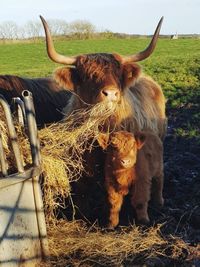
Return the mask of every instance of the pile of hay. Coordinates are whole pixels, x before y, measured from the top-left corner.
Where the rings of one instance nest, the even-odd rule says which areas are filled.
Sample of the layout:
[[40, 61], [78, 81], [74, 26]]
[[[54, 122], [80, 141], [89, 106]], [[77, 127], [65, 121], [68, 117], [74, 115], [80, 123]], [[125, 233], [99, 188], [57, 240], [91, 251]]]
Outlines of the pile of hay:
[[[14, 157], [13, 150], [12, 152], [12, 147], [8, 133], [8, 129], [7, 125], [4, 111], [1, 105], [0, 106], [0, 133], [1, 149], [3, 150], [4, 154], [7, 159], [6, 163], [7, 167], [7, 169], [9, 169], [11, 173], [17, 171], [16, 163]], [[0, 165], [0, 176], [1, 174], [1, 163]]]
[[6, 125], [5, 116], [4, 112], [0, 104], [0, 135], [2, 142], [4, 150], [8, 153], [8, 140], [7, 129]]
[[44, 203], [47, 216], [48, 213], [48, 220], [54, 219], [54, 212], [58, 206], [64, 205], [64, 200], [70, 193], [70, 182], [75, 181], [79, 179], [84, 169], [82, 154], [87, 150], [91, 150], [96, 139], [99, 133], [99, 130], [109, 116], [113, 113], [113, 109], [102, 104], [98, 104], [91, 108], [91, 107], [86, 110], [80, 110], [75, 112], [60, 123], [53, 124], [39, 131], [39, 136], [41, 143], [42, 167], [44, 175], [43, 189], [44, 191]]
[[[113, 112], [114, 107], [107, 108], [107, 105], [99, 104], [87, 109], [76, 111], [64, 120], [62, 122], [53, 124], [48, 127], [42, 129], [38, 132], [41, 144], [42, 165], [43, 179], [42, 184], [44, 195], [44, 203], [46, 215], [49, 221], [55, 219], [55, 211], [58, 206], [64, 205], [64, 201], [70, 193], [70, 182], [79, 179], [80, 176], [84, 169], [82, 155], [87, 150], [91, 150], [94, 142], [98, 136], [99, 130], [104, 123]], [[25, 131], [15, 120], [16, 129], [21, 152], [23, 156], [24, 167], [29, 166], [31, 163], [30, 145], [28, 141], [28, 137]], [[12, 149], [9, 145], [8, 147], [9, 141], [7, 128], [3, 119], [5, 114], [1, 114], [1, 120], [0, 129], [2, 134], [5, 153], [7, 157], [7, 160], [11, 166], [16, 161], [9, 156], [13, 155]]]
[[150, 266], [143, 263], [152, 262], [153, 266], [169, 266], [167, 265], [163, 265], [166, 259], [180, 262], [180, 259], [185, 257], [185, 253], [189, 253], [189, 249], [187, 244], [177, 237], [172, 237], [167, 239], [163, 239], [160, 229], [162, 225], [151, 227], [144, 229], [131, 224], [129, 227], [122, 227], [114, 231], [108, 231], [93, 225], [89, 227], [82, 221], [75, 221], [69, 222], [61, 220], [55, 224], [47, 226], [48, 238], [50, 254], [45, 265], [43, 262], [42, 266], [82, 266], [87, 267], [92, 266], [96, 267], [105, 266], [115, 267], [124, 266]]
[[133, 262], [138, 256], [143, 257], [143, 260], [148, 257], [154, 257], [160, 255], [164, 255], [164, 248], [168, 242], [162, 239], [159, 233], [159, 227], [151, 228], [142, 231], [139, 227], [133, 226], [122, 228], [116, 231], [108, 232], [95, 226], [88, 227], [82, 222], [76, 221], [68, 222], [61, 220], [55, 225], [48, 226], [48, 236], [50, 252], [50, 261], [53, 266], [121, 266], [122, 263], [129, 260]]
[[[99, 134], [99, 130], [106, 120], [114, 111], [100, 104], [87, 110], [76, 112], [60, 123], [54, 124], [38, 131], [41, 143], [42, 164], [43, 178], [42, 184], [44, 195], [44, 203], [50, 253], [49, 260], [44, 266], [121, 266], [122, 263], [127, 262], [133, 263], [135, 259], [139, 258], [143, 260], [150, 257], [165, 256], [167, 249], [170, 249], [172, 256], [178, 258], [182, 253], [182, 248], [186, 245], [175, 240], [169, 244], [160, 234], [160, 226], [156, 227], [152, 227], [146, 230], [133, 226], [122, 228], [112, 232], [108, 232], [95, 226], [88, 227], [85, 223], [78, 221], [73, 221], [57, 220], [55, 214], [57, 207], [64, 204], [64, 199], [70, 195], [70, 182], [75, 181], [79, 178], [84, 169], [82, 156], [85, 151], [92, 148], [94, 142]], [[30, 147], [27, 136], [21, 127], [16, 127], [18, 133], [19, 141], [24, 160], [24, 166], [29, 165], [31, 161], [30, 151]], [[3, 145], [7, 156], [12, 153], [8, 145], [8, 137], [5, 122], [0, 119], [0, 128], [3, 140]]]

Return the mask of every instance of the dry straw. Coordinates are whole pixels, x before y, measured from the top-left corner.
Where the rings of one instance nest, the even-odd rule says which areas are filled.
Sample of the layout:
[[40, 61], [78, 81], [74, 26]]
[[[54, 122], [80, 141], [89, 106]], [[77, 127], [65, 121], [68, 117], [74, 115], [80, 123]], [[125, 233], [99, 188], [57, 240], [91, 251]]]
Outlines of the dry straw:
[[[46, 214], [49, 220], [55, 219], [55, 211], [57, 207], [64, 204], [64, 200], [70, 193], [70, 182], [78, 179], [84, 169], [83, 160], [83, 153], [87, 150], [91, 150], [100, 130], [108, 118], [113, 112], [114, 106], [108, 108], [108, 106], [101, 103], [83, 110], [78, 110], [59, 123], [53, 124], [38, 131], [41, 144], [42, 163], [43, 179], [42, 183], [44, 194], [44, 203]], [[20, 126], [15, 126], [18, 134], [18, 139], [24, 160], [24, 165], [29, 165], [31, 161], [30, 152], [30, 146], [28, 142], [28, 138], [23, 130]], [[1, 119], [1, 124], [0, 124], [4, 146], [8, 161], [13, 162], [13, 159], [8, 156], [13, 154], [11, 149], [7, 147], [8, 137], [5, 124]], [[2, 114], [1, 118], [5, 117]]]
[[4, 111], [3, 112], [1, 105], [0, 107], [0, 119], [1, 117], [0, 122], [0, 133], [2, 141], [3, 147], [6, 153], [8, 153], [9, 148], [8, 147], [8, 140], [7, 129], [5, 120], [5, 116]]
[[167, 245], [167, 241], [164, 241], [159, 234], [160, 226], [141, 231], [140, 227], [133, 226], [122, 228], [117, 231], [107, 232], [95, 226], [89, 228], [82, 222], [75, 221], [71, 222], [68, 222], [61, 220], [55, 225], [48, 226], [49, 245], [51, 254], [50, 257], [51, 264], [54, 266], [121, 266], [122, 263], [128, 260], [134, 261], [139, 255], [143, 257], [143, 260], [148, 257], [154, 257], [163, 254], [164, 247]]
[[[56, 220], [55, 212], [58, 206], [64, 205], [64, 199], [70, 195], [70, 182], [78, 179], [84, 170], [83, 157], [84, 152], [91, 149], [104, 123], [113, 112], [113, 107], [108, 109], [105, 105], [99, 104], [84, 110], [80, 110], [72, 114], [60, 123], [54, 124], [39, 131], [39, 135], [41, 143], [43, 179], [42, 183], [44, 195], [44, 202], [50, 252], [49, 261], [41, 266], [119, 266], [126, 261], [134, 262], [135, 258], [140, 257], [143, 259], [148, 257], [165, 256], [166, 248], [170, 247], [173, 257], [181, 257], [184, 244], [177, 241], [177, 239], [172, 240], [170, 244], [160, 236], [160, 227], [152, 227], [144, 231], [135, 226], [131, 226], [127, 228], [122, 228], [117, 231], [111, 232], [104, 231], [95, 226], [89, 228], [83, 222], [73, 221]], [[29, 165], [31, 161], [29, 140], [21, 127], [16, 127], [18, 134], [21, 151], [24, 157], [24, 165]], [[1, 113], [0, 128], [3, 144], [8, 160], [12, 162], [12, 151], [10, 150], [5, 121], [3, 119], [5, 115]]]
[[54, 211], [57, 206], [64, 204], [64, 200], [70, 193], [70, 182], [79, 179], [84, 169], [83, 154], [86, 150], [91, 150], [94, 142], [98, 136], [99, 130], [103, 125], [105, 121], [113, 112], [113, 108], [109, 108], [105, 105], [99, 104], [87, 109], [76, 111], [60, 123], [54, 124], [39, 131], [39, 135], [41, 142], [42, 163], [42, 167], [44, 174], [44, 181], [43, 185], [45, 200], [45, 207], [47, 214], [48, 212], [49, 219], [54, 217]]
[[93, 225], [89, 227], [82, 221], [76, 221], [68, 222], [64, 220], [60, 220], [55, 223], [47, 225], [50, 254], [45, 265], [41, 266], [72, 266], [76, 267], [83, 266], [95, 266], [93, 267], [102, 266], [118, 267], [121, 266], [135, 266], [134, 263], [138, 263], [138, 266], [147, 266], [143, 263], [149, 259], [159, 259], [160, 265], [164, 266], [161, 261], [167, 258], [177, 262], [182, 262], [186, 255], [190, 253], [190, 247], [184, 241], [179, 238], [171, 236], [164, 238], [162, 237], [161, 230], [162, 225], [146, 228], [146, 229], [132, 225], [128, 227], [122, 227], [114, 231], [108, 231]]
[[[14, 159], [14, 155], [12, 151], [11, 144], [8, 134], [8, 130], [6, 121], [5, 114], [1, 105], [0, 106], [0, 136], [3, 149], [4, 152], [6, 156], [7, 160], [7, 168], [11, 170], [11, 172], [15, 172], [17, 170], [16, 168], [16, 164]], [[1, 171], [1, 164], [0, 166], [0, 173]]]

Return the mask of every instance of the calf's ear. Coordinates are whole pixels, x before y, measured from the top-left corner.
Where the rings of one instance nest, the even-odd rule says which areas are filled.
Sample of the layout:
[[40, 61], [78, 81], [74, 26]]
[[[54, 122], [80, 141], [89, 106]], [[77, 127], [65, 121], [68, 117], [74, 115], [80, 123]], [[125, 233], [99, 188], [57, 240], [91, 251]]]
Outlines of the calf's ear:
[[123, 88], [126, 88], [131, 86], [134, 85], [135, 82], [140, 75], [141, 73], [141, 67], [135, 63], [124, 63], [123, 66]]
[[139, 149], [141, 149], [145, 143], [146, 137], [144, 133], [140, 132], [139, 132], [135, 134], [135, 138], [138, 150]]
[[99, 142], [100, 147], [102, 147], [104, 151], [108, 146], [109, 136], [109, 134], [103, 133], [99, 133], [98, 137], [97, 138], [98, 144]]
[[74, 83], [72, 78], [73, 68], [62, 67], [55, 70], [55, 71], [53, 76], [55, 80], [59, 85], [60, 86], [65, 89], [73, 91], [74, 89]]

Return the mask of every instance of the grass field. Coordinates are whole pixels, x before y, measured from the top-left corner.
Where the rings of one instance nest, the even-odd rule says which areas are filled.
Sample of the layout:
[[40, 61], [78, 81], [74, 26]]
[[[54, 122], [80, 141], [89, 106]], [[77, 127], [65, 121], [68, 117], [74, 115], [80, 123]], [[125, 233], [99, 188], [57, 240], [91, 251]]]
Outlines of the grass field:
[[[200, 91], [199, 87], [200, 81], [200, 39], [180, 39], [176, 40], [160, 39], [154, 53], [146, 60], [141, 62], [144, 72], [150, 75], [161, 85], [168, 100], [168, 105], [171, 107], [176, 107], [184, 105], [187, 103], [195, 102], [199, 99]], [[0, 69], [0, 74], [13, 74], [26, 77], [37, 77], [50, 76], [54, 69], [59, 66], [54, 63], [47, 57], [44, 40], [37, 43], [20, 43], [0, 44], [0, 56], [1, 60]], [[123, 55], [133, 54], [144, 49], [149, 44], [149, 39], [115, 39], [111, 40], [80, 40], [65, 41], [55, 40], [55, 46], [58, 52], [65, 55], [75, 55], [83, 53], [108, 52], [116, 52]], [[194, 116], [199, 119], [199, 115]]]
[[[176, 40], [160, 39], [156, 49], [152, 56], [141, 63], [145, 72], [151, 75], [162, 85], [167, 96], [169, 95], [173, 95], [175, 88], [197, 88], [199, 83], [200, 53], [200, 40], [196, 39], [182, 39]], [[20, 43], [0, 44], [0, 56], [1, 60], [0, 69], [0, 74], [12, 74], [30, 77], [36, 77], [49, 76], [57, 65], [48, 59], [44, 41], [41, 41], [37, 43]], [[144, 49], [149, 42], [149, 39], [130, 39], [126, 40], [120, 39], [115, 39], [113, 40], [102, 40], [62, 41], [56, 40], [55, 45], [58, 52], [69, 55], [75, 55], [83, 53], [108, 52], [116, 52], [123, 55], [133, 54]]]
[[[190, 69], [188, 68], [196, 67], [200, 54], [200, 40], [196, 39], [182, 39], [176, 40], [160, 39], [156, 49], [149, 59], [145, 60], [142, 64], [147, 72], [159, 77], [159, 79], [164, 81], [168, 73], [174, 78], [169, 80], [173, 82], [175, 78], [174, 73], [181, 71], [182, 80], [184, 80], [184, 75], [188, 73], [184, 68]], [[1, 74], [10, 73], [19, 75], [36, 77], [50, 75], [55, 66], [47, 57], [44, 41], [36, 43], [20, 43], [0, 44], [0, 55], [1, 59], [0, 72]], [[61, 54], [74, 55], [85, 53], [106, 52], [116, 52], [123, 55], [133, 54], [144, 49], [149, 42], [149, 39], [114, 39], [112, 40], [102, 40], [62, 41], [56, 40], [55, 43], [56, 48]]]
[[[126, 265], [126, 259], [134, 259], [132, 254], [129, 255], [126, 248], [123, 258], [120, 253], [115, 255], [106, 255], [106, 259], [112, 263], [111, 259], [116, 258], [125, 265], [111, 265], [114, 266], [135, 266], [130, 264], [135, 263], [143, 263], [137, 266], [173, 266], [194, 267], [199, 266], [200, 262], [200, 169], [199, 161], [200, 157], [200, 52], [200, 40], [196, 39], [182, 39], [174, 40], [160, 39], [156, 49], [152, 56], [141, 63], [144, 72], [152, 76], [162, 87], [167, 100], [167, 113], [169, 120], [169, 125], [168, 134], [165, 140], [164, 158], [165, 164], [165, 178], [164, 195], [165, 201], [164, 210], [158, 214], [151, 208], [151, 215], [156, 219], [156, 223], [163, 224], [161, 231], [165, 241], [168, 241], [169, 247], [166, 251], [167, 256], [164, 260], [161, 253], [159, 258], [145, 265], [141, 255], [137, 256], [135, 261]], [[36, 43], [0, 44], [0, 55], [1, 59], [0, 70], [0, 74], [13, 74], [26, 77], [37, 77], [50, 76], [53, 71], [58, 65], [49, 60], [46, 53], [45, 43], [41, 41]], [[149, 39], [133, 39], [131, 40], [116, 39], [112, 40], [55, 41], [55, 47], [60, 54], [75, 55], [84, 53], [107, 52], [116, 52], [123, 55], [133, 54], [144, 49], [149, 43]], [[75, 251], [72, 256], [71, 250], [64, 259], [75, 261], [74, 265], [65, 265], [69, 266], [107, 266], [102, 264], [96, 264], [100, 257], [88, 259], [89, 256], [78, 247], [75, 241]], [[75, 264], [77, 260], [79, 264], [81, 254], [83, 259], [88, 265]], [[181, 242], [174, 251], [170, 245], [177, 242]], [[55, 258], [56, 263], [51, 266], [64, 266], [57, 263], [58, 258]], [[155, 250], [163, 249], [163, 246], [157, 245]], [[85, 235], [79, 237], [85, 240]], [[172, 236], [178, 236], [178, 241]], [[97, 238], [92, 236], [91, 241]], [[103, 254], [104, 252], [104, 241], [103, 239]], [[56, 243], [60, 245], [60, 240]], [[86, 244], [82, 245], [85, 249]], [[183, 240], [184, 246], [181, 245]], [[67, 229], [67, 236], [69, 229]]]

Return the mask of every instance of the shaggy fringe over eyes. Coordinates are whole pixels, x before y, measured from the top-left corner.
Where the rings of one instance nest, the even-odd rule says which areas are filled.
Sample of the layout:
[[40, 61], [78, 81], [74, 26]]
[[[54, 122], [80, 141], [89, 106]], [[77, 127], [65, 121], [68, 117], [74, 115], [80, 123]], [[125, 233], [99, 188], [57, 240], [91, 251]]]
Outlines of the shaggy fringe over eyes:
[[77, 58], [77, 62], [76, 66], [79, 71], [79, 75], [83, 74], [83, 76], [80, 76], [80, 79], [94, 79], [95, 77], [96, 82], [100, 82], [104, 81], [105, 77], [105, 68], [107, 72], [112, 72], [116, 77], [120, 77], [122, 70], [122, 68], [119, 62], [115, 59], [114, 55], [110, 54], [105, 54], [101, 53], [103, 54], [92, 54], [84, 56], [81, 56]]

